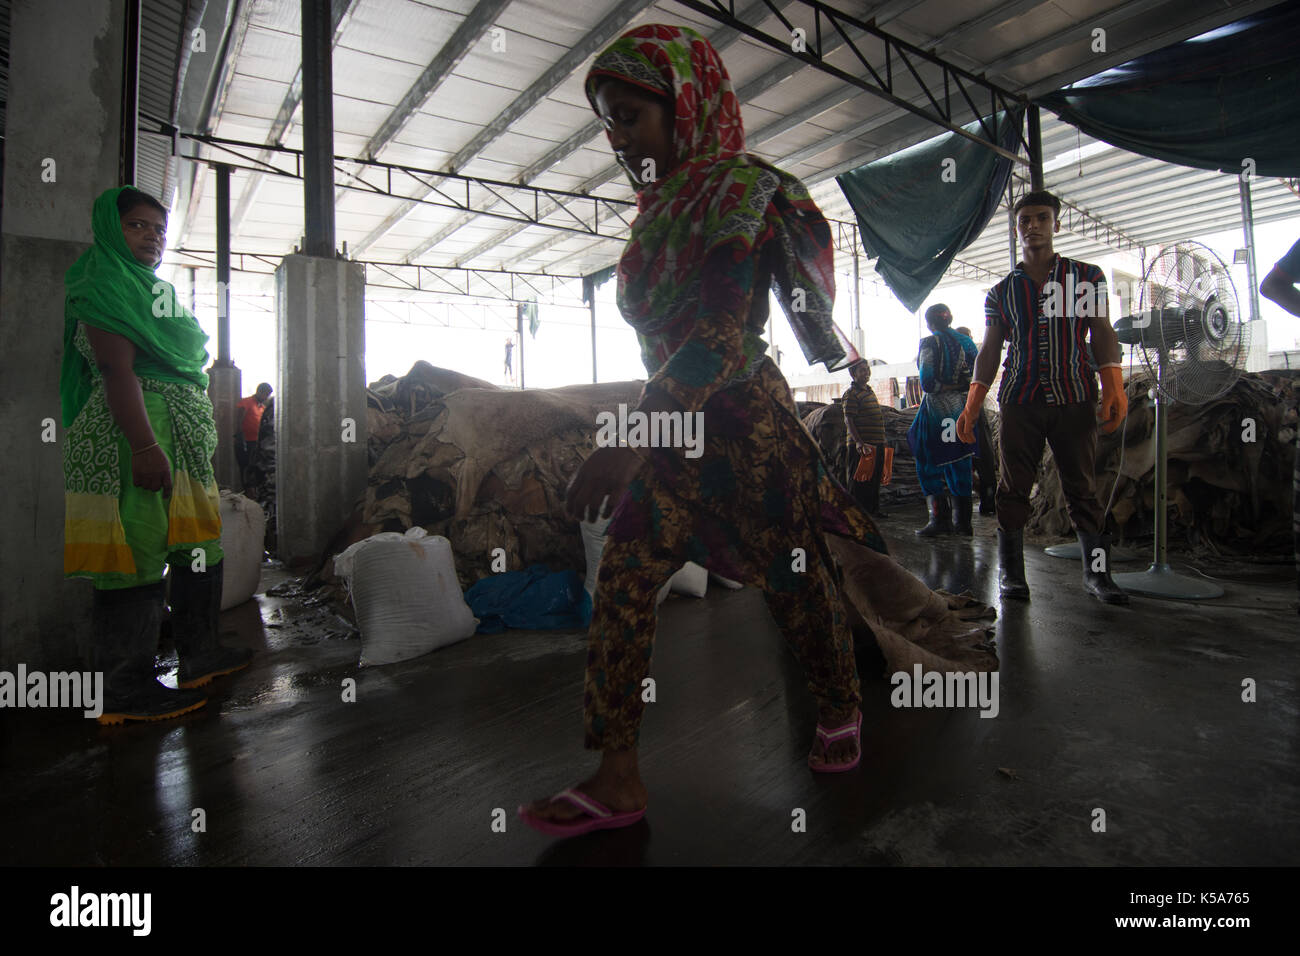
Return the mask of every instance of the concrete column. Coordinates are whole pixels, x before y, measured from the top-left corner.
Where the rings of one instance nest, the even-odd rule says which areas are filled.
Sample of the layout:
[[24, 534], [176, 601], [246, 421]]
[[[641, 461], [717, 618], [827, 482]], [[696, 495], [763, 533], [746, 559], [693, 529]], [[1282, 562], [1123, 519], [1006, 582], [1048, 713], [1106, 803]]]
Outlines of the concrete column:
[[232, 363], [224, 366], [215, 362], [206, 370], [209, 377], [208, 394], [214, 409], [214, 419], [218, 432], [218, 445], [213, 461], [218, 487], [242, 492], [244, 487], [233, 444], [235, 432], [235, 408], [242, 396], [242, 371]]
[[20, 661], [33, 668], [54, 669], [80, 665], [89, 636], [92, 589], [89, 582], [64, 579], [62, 560], [64, 513], [59, 379], [63, 348], [65, 270], [90, 246], [92, 202], [103, 190], [118, 185], [125, 10], [123, 1], [15, 0], [10, 10], [9, 81], [5, 137], [3, 233], [0, 237], [0, 352], [4, 357], [0, 388], [0, 453], [5, 461], [5, 494], [0, 497], [0, 669], [11, 670]]
[[317, 557], [365, 493], [368, 473], [364, 353], [364, 267], [358, 262], [289, 254], [276, 271], [279, 388], [275, 403], [277, 446], [277, 534], [281, 559], [290, 564]]

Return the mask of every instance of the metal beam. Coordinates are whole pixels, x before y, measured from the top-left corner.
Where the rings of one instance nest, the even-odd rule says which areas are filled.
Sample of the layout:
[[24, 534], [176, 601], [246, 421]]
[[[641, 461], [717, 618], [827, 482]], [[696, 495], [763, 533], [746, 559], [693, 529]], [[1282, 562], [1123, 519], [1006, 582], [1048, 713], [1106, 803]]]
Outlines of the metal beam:
[[[834, 9], [817, 0], [794, 0], [812, 14], [813, 26], [804, 51], [792, 51], [793, 23], [781, 14], [776, 15], [790, 33], [780, 37], [770, 35], [736, 17], [734, 0], [673, 0], [679, 4], [731, 26], [786, 55], [796, 57], [815, 68], [876, 95], [943, 128], [971, 140], [1012, 161], [1027, 164], [1027, 159], [999, 146], [996, 125], [991, 122], [997, 113], [1025, 99], [857, 18]], [[871, 80], [867, 80], [828, 63], [822, 38], [826, 28], [831, 27], [847, 40], [846, 27], [855, 25], [881, 44], [883, 55], [882, 74], [854, 41], [847, 44]], [[903, 96], [897, 77], [910, 76], [928, 104], [920, 107]], [[941, 73], [933, 89], [916, 67], [927, 64]], [[980, 122], [980, 133], [971, 133], [959, 124], [973, 114]], [[971, 94], [988, 97], [988, 108], [976, 104]]]
[[[635, 207], [635, 201], [601, 197], [583, 193], [521, 185], [507, 182], [352, 157], [334, 156], [332, 161], [366, 168], [371, 176], [357, 175], [356, 184], [340, 187], [391, 197], [400, 196], [393, 189], [393, 177], [406, 177], [438, 198], [411, 199], [416, 203], [436, 206], [577, 234], [616, 239], [616, 235], [601, 231], [599, 212], [603, 209], [625, 226], [630, 222], [624, 215]], [[266, 147], [256, 143], [209, 135], [178, 133], [179, 138], [205, 145], [224, 157], [221, 162], [233, 169], [240, 169], [302, 179], [305, 162], [304, 151], [283, 147]], [[293, 162], [292, 169], [257, 160], [252, 152], [278, 154]], [[591, 223], [571, 210], [568, 204], [575, 200], [589, 202], [593, 205]], [[514, 202], [504, 197], [510, 191], [520, 191], [531, 197], [531, 201]], [[159, 126], [159, 134], [171, 135], [175, 129], [152, 117]], [[475, 194], [472, 189], [482, 190], [492, 208], [478, 208], [485, 197]], [[552, 213], [540, 212], [543, 199], [548, 200]], [[510, 213], [495, 212], [502, 204], [510, 209]], [[545, 218], [554, 215], [558, 221]]]
[[[494, 269], [471, 269], [449, 266], [436, 266], [358, 259], [367, 269], [366, 287], [402, 289], [411, 292], [516, 302], [524, 294], [546, 304], [585, 308], [581, 296], [582, 274], [529, 272]], [[165, 251], [164, 264], [191, 269], [218, 269], [219, 257], [216, 251], [208, 249], [175, 248]], [[229, 270], [269, 276], [273, 274], [283, 256], [248, 252], [230, 252]], [[376, 273], [392, 281], [378, 281]], [[570, 285], [576, 285], [576, 292], [566, 291]]]

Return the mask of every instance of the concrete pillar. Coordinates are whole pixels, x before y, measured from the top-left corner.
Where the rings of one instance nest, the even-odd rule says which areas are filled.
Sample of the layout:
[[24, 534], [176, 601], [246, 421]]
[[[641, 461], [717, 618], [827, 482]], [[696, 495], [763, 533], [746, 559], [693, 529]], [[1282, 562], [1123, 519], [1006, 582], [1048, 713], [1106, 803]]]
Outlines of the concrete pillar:
[[223, 367], [215, 362], [206, 370], [209, 377], [208, 394], [213, 406], [218, 435], [217, 450], [213, 460], [216, 477], [219, 487], [233, 490], [242, 493], [244, 487], [233, 444], [235, 432], [235, 408], [242, 396], [242, 371], [232, 363]]
[[121, 129], [122, 65], [125, 13], [123, 1], [15, 0], [10, 10], [9, 81], [5, 137], [3, 232], [0, 236], [0, 352], [4, 357], [0, 386], [0, 451], [5, 464], [5, 493], [0, 499], [0, 669], [11, 670], [20, 661], [33, 668], [56, 669], [78, 665], [89, 637], [92, 586], [86, 581], [64, 579], [62, 559], [64, 510], [59, 386], [64, 320], [64, 272], [90, 246], [92, 204], [100, 192], [117, 185]]
[[275, 403], [277, 447], [277, 534], [280, 556], [287, 564], [317, 557], [365, 493], [368, 475], [366, 383], [364, 365], [364, 268], [359, 262], [288, 254], [276, 271], [279, 388]]

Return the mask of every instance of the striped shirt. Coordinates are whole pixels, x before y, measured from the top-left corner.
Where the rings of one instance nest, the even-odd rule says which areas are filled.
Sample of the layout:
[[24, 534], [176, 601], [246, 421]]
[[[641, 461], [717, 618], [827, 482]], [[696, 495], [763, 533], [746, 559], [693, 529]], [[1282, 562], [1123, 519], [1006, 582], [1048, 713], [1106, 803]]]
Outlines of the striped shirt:
[[985, 303], [986, 327], [1001, 329], [1009, 347], [998, 397], [999, 404], [1025, 404], [1038, 402], [1057, 405], [1097, 400], [1096, 372], [1088, 340], [1089, 324], [1093, 315], [1108, 316], [1106, 277], [1099, 266], [1055, 255], [1047, 281], [1039, 288], [1020, 263], [1009, 275], [990, 290]]
[[845, 393], [842, 402], [846, 425], [846, 444], [853, 445], [854, 440], [847, 426], [851, 421], [865, 444], [878, 445], [885, 443], [884, 417], [876, 395], [869, 385], [860, 389], [855, 382]]

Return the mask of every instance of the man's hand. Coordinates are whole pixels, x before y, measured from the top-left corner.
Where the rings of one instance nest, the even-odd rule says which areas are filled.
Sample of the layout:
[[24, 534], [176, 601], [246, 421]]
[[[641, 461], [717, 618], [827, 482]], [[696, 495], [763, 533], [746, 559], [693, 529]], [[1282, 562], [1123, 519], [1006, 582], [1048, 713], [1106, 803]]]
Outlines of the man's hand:
[[594, 450], [571, 480], [566, 492], [566, 512], [575, 519], [593, 522], [600, 518], [599, 509], [605, 497], [609, 497], [611, 513], [633, 479], [642, 467], [643, 461], [632, 449], [624, 447], [605, 447]]
[[1121, 369], [1112, 366], [1100, 369], [1102, 385], [1101, 410], [1102, 423], [1099, 428], [1103, 434], [1109, 434], [1115, 431], [1126, 417], [1128, 405], [1127, 398], [1123, 385]]
[[969, 387], [967, 403], [957, 421], [957, 434], [960, 441], [966, 444], [972, 444], [976, 442], [975, 431], [975, 426], [978, 421], [989, 386], [974, 381]]

